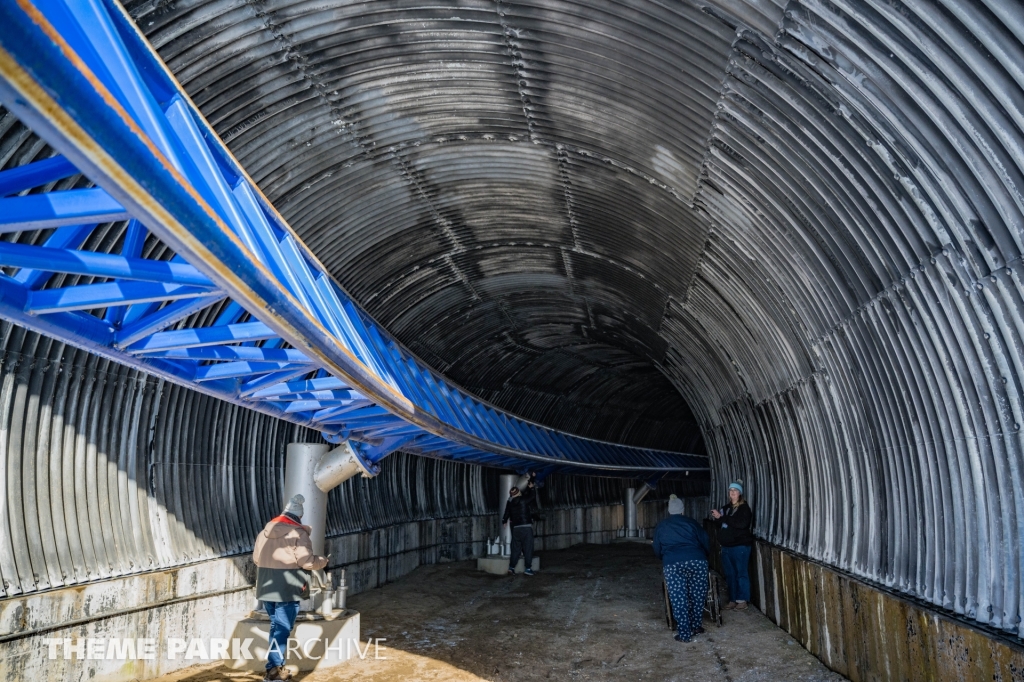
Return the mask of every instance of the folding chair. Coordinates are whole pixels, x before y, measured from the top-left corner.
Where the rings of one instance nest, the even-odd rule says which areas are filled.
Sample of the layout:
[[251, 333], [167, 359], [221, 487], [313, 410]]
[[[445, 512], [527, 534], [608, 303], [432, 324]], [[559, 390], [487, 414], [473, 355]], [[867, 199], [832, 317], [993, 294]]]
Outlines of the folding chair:
[[722, 626], [722, 612], [720, 600], [720, 592], [719, 588], [720, 582], [720, 577], [718, 573], [709, 569], [709, 589], [705, 603], [704, 610], [710, 620], [715, 623], [720, 627]]

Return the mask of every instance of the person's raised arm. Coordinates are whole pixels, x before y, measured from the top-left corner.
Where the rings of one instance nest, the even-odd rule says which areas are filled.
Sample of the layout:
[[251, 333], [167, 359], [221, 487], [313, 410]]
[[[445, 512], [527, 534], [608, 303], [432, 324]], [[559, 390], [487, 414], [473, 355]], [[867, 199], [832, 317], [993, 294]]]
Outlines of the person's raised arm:
[[325, 567], [328, 562], [328, 557], [315, 555], [312, 550], [312, 544], [308, 535], [303, 533], [293, 546], [293, 554], [297, 567], [307, 570], [319, 570]]

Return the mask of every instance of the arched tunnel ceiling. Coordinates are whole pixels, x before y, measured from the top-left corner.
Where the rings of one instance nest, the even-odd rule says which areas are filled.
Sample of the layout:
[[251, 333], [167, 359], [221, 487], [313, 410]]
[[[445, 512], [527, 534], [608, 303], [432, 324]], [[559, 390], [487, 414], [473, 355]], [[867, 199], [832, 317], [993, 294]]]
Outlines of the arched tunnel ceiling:
[[376, 318], [423, 358], [472, 391], [525, 416], [576, 432], [681, 447], [703, 435], [716, 480], [742, 476], [758, 515], [757, 534], [771, 541], [1002, 630], [1024, 635], [1022, 586], [1024, 307], [1021, 279], [1024, 201], [1024, 6], [1003, 0], [790, 0], [452, 2], [129, 1], [128, 10], [238, 158], [334, 274]]
[[709, 226], [691, 207], [734, 31], [693, 5], [628, 11], [612, 2], [598, 9], [572, 3], [529, 6], [477, 2], [427, 7], [409, 3], [269, 3], [128, 4], [131, 13], [204, 114], [272, 201], [340, 282], [387, 328], [422, 358], [473, 393], [524, 416], [585, 435], [690, 451], [702, 449], [698, 424], [665, 371], [672, 340], [664, 334], [665, 319], [685, 300]]

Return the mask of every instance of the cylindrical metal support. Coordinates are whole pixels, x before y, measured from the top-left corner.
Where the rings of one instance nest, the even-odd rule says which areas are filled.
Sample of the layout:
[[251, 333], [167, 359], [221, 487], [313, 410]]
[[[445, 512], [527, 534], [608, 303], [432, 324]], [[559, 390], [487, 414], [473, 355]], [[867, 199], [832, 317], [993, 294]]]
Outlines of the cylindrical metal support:
[[[504, 474], [500, 476], [498, 499], [499, 499], [498, 512], [502, 516], [504, 513], [506, 504], [509, 498], [509, 492], [511, 488], [516, 486], [520, 477], [515, 474]], [[508, 556], [511, 552], [511, 525], [506, 525], [501, 528], [501, 538], [502, 556]]]
[[334, 608], [343, 610], [346, 609], [347, 597], [347, 586], [345, 569], [340, 569], [339, 574], [338, 586], [334, 589]]
[[302, 523], [311, 527], [310, 537], [314, 554], [324, 555], [327, 508], [327, 494], [318, 488], [314, 481], [314, 473], [319, 462], [330, 447], [326, 444], [292, 443], [287, 445], [283, 505], [287, 503], [296, 494], [301, 494], [305, 498]]
[[375, 473], [373, 465], [363, 460], [348, 441], [344, 441], [332, 450], [326, 451], [327, 446], [324, 446], [325, 450], [311, 474], [311, 478], [315, 483], [316, 487], [325, 494], [332, 489], [355, 475], [360, 474], [366, 477], [373, 477]]
[[649, 493], [654, 490], [654, 487], [649, 484], [645, 482], [637, 489], [633, 496], [633, 501], [634, 505], [638, 505], [646, 496]]
[[334, 601], [334, 591], [328, 588], [324, 590], [324, 597], [320, 607], [320, 614], [326, 616], [331, 616], [335, 608]]
[[321, 615], [334, 615], [334, 587], [333, 589], [334, 582], [329, 571], [324, 573], [324, 600], [321, 604]]
[[637, 522], [637, 508], [634, 499], [635, 488], [631, 487], [626, 487], [624, 494], [624, 515], [625, 537], [638, 537]]

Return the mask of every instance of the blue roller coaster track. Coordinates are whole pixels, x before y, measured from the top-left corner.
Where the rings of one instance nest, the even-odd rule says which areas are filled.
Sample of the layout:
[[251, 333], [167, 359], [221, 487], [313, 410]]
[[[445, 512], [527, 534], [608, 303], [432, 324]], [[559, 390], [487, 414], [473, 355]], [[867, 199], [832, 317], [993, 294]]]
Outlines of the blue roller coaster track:
[[[645, 449], [589, 440], [531, 423], [474, 398], [427, 367], [381, 328], [342, 290], [239, 165], [120, 6], [112, 0], [6, 0], [0, 4], [0, 101], [59, 153], [55, 156], [0, 172], [0, 233], [45, 231], [37, 244], [0, 242], [0, 317], [83, 349], [199, 391], [321, 431], [331, 442], [349, 440], [372, 472], [383, 457], [395, 450], [511, 468], [653, 478], [708, 470], [704, 456]], [[98, 225], [128, 221], [118, 248], [102, 253], [83, 248]], [[83, 174], [91, 186], [53, 191], [56, 181]], [[156, 239], [164, 246], [159, 259], [143, 257], [144, 245]]]

